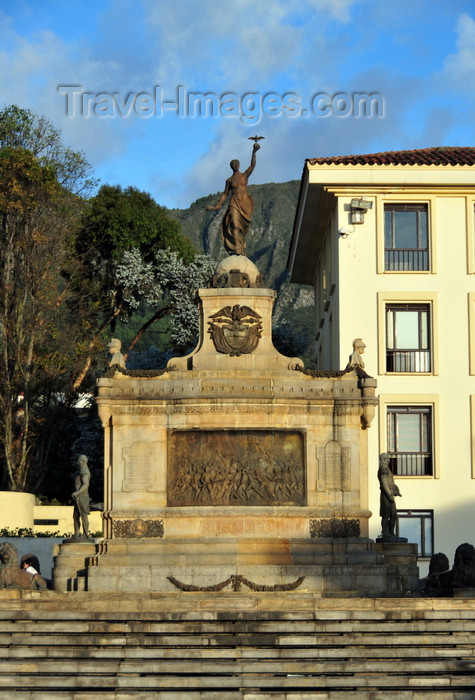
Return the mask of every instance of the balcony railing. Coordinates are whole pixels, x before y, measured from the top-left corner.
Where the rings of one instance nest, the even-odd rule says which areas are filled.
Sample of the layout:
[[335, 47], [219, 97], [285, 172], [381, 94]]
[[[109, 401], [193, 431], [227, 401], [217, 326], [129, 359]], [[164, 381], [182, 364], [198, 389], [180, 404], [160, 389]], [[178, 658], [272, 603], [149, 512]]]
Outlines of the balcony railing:
[[396, 455], [392, 454], [390, 457], [389, 467], [394, 474], [401, 476], [423, 476], [432, 475], [432, 455], [429, 453], [397, 453]]
[[427, 249], [405, 249], [400, 248], [396, 249], [385, 249], [385, 271], [429, 271], [429, 257]]
[[386, 370], [389, 372], [431, 372], [430, 350], [387, 350], [387, 366]]

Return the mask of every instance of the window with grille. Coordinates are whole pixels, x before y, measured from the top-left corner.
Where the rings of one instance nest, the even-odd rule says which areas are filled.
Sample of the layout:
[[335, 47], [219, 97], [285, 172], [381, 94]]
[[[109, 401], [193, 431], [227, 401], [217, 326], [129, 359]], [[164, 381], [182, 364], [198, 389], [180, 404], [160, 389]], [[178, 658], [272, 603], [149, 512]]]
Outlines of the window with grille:
[[387, 304], [386, 309], [386, 372], [431, 372], [430, 332], [430, 304]]
[[387, 451], [390, 457], [389, 467], [394, 474], [401, 476], [431, 476], [433, 472], [432, 433], [432, 406], [387, 406]]
[[386, 204], [384, 208], [385, 264], [385, 271], [429, 271], [429, 252], [428, 211], [427, 204], [398, 203], [396, 204]]

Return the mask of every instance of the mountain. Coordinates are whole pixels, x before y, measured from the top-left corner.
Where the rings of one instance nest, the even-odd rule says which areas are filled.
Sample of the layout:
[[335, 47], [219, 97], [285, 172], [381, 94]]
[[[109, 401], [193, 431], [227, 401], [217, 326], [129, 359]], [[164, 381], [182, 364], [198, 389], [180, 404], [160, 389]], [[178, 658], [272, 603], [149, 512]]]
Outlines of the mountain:
[[[254, 201], [254, 211], [250, 229], [246, 240], [247, 246], [246, 254], [253, 261], [264, 276], [266, 286], [275, 289], [278, 293], [274, 316], [275, 322], [290, 320], [291, 311], [301, 309], [306, 317], [312, 320], [313, 292], [311, 288], [289, 283], [286, 266], [299, 190], [299, 181], [290, 181], [285, 183], [270, 183], [259, 185], [250, 185], [248, 191]], [[217, 262], [227, 256], [221, 237], [221, 222], [227, 207], [226, 202], [219, 212], [206, 211], [206, 205], [216, 205], [220, 193], [199, 198], [187, 209], [175, 209], [169, 211], [169, 215], [180, 222], [183, 234], [191, 240], [197, 250], [208, 254]]]

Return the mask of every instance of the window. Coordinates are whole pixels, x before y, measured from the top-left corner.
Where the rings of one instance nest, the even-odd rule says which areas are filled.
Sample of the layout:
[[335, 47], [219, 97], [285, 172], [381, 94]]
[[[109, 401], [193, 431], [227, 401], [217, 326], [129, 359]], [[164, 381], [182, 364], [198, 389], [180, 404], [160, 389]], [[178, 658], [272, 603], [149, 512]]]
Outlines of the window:
[[424, 271], [429, 270], [428, 227], [428, 213], [427, 204], [417, 204], [408, 203], [404, 204], [386, 204], [384, 208], [385, 251], [385, 271]]
[[408, 542], [417, 543], [418, 547], [418, 557], [423, 557], [428, 558], [432, 556], [434, 548], [433, 543], [433, 510], [398, 510], [398, 518], [396, 528], [396, 532], [397, 536], [408, 538]]
[[429, 322], [430, 304], [392, 304], [386, 306], [386, 372], [431, 372], [430, 336], [430, 326]]
[[387, 451], [390, 456], [390, 468], [393, 473], [400, 476], [429, 476], [433, 474], [432, 444], [432, 408], [428, 406], [387, 406]]

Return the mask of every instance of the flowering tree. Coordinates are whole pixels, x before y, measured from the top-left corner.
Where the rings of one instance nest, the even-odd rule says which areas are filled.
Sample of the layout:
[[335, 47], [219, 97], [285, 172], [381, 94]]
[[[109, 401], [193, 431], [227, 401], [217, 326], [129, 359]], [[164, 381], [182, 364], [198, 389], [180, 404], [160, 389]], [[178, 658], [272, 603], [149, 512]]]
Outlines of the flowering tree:
[[[190, 287], [203, 264], [200, 257], [196, 259], [194, 250], [189, 240], [182, 236], [179, 224], [169, 217], [165, 209], [157, 204], [148, 194], [131, 187], [124, 189], [118, 186], [103, 186], [97, 195], [90, 200], [76, 242], [76, 252], [83, 265], [83, 273], [78, 283], [74, 314], [78, 324], [82, 324], [85, 341], [83, 360], [73, 379], [72, 389], [77, 391], [83, 383], [95, 357], [104, 347], [106, 331], [114, 331], [116, 322], [130, 317], [142, 301], [156, 309], [132, 343], [132, 348], [151, 324], [169, 314], [177, 313], [180, 303], [186, 304], [189, 296], [184, 291], [186, 278]], [[183, 279], [181, 293], [179, 290], [179, 279]]]
[[176, 351], [185, 350], [191, 345], [198, 333], [198, 314], [196, 302], [196, 289], [207, 286], [212, 276], [216, 264], [208, 255], [196, 255], [192, 261], [186, 263], [175, 251], [165, 250], [157, 250], [152, 261], [146, 261], [137, 248], [125, 252], [116, 271], [116, 281], [128, 310], [132, 311], [138, 308], [142, 301], [156, 310], [138, 331], [129, 346], [126, 355], [131, 352], [148, 328], [155, 322], [167, 316], [171, 316], [171, 343]]

